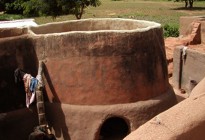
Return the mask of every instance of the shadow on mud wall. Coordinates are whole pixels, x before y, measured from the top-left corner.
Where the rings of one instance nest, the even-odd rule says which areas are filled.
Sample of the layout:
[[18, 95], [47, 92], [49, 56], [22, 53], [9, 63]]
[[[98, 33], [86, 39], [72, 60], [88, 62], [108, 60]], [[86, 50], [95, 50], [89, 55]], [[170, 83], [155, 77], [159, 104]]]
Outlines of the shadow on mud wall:
[[35, 107], [35, 103], [31, 105], [31, 109], [26, 109], [26, 101], [24, 87], [23, 82], [21, 83], [15, 84], [14, 72], [16, 68], [20, 68], [36, 77], [37, 71], [38, 61], [33, 42], [32, 38], [19, 37], [15, 37], [17, 38], [13, 38], [2, 40], [0, 40], [0, 79], [0, 131], [1, 135], [0, 139], [9, 140], [28, 140], [28, 135], [32, 132], [34, 127], [38, 124], [36, 112]]
[[23, 83], [15, 84], [14, 79], [14, 73], [15, 69], [19, 67], [20, 68], [33, 75], [36, 75], [37, 69], [37, 64], [38, 62], [35, 50], [32, 41], [32, 39], [24, 38], [16, 38], [16, 39], [5, 41], [0, 41], [0, 53], [1, 51], [0, 58], [0, 109], [0, 113], [5, 112], [6, 112], [26, 107], [25, 102], [25, 93]]
[[[45, 110], [46, 108], [47, 121], [48, 119], [49, 126], [50, 126], [54, 129], [55, 133], [55, 135], [57, 138], [61, 137], [62, 134], [64, 139], [65, 140], [69, 140], [71, 139], [68, 133], [68, 128], [66, 124], [65, 116], [62, 109], [61, 104], [61, 103], [53, 85], [52, 81], [49, 75], [47, 67], [44, 64], [44, 74], [46, 79], [45, 79], [50, 89], [53, 96], [53, 98], [52, 102], [55, 102], [53, 103], [44, 104], [46, 105]], [[48, 102], [48, 97], [46, 97], [45, 98]]]

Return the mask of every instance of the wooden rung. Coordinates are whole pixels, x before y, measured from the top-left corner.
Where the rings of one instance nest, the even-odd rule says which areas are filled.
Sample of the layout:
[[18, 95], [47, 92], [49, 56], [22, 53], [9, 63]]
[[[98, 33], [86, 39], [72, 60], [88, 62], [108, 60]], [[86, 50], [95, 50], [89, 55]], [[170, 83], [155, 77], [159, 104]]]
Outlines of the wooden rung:
[[39, 114], [44, 113], [45, 113], [45, 108], [43, 106], [42, 108], [38, 108], [38, 112]]
[[46, 120], [45, 113], [40, 113], [42, 114], [38, 114], [39, 120], [39, 125], [45, 125], [46, 124]]
[[43, 102], [43, 96], [42, 95], [40, 96], [36, 96], [37, 103], [38, 102]]

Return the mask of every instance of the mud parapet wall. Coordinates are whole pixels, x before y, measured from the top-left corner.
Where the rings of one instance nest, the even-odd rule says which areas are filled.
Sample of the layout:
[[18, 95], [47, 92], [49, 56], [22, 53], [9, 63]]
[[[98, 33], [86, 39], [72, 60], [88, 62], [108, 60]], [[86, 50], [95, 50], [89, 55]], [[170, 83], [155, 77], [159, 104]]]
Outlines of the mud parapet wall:
[[191, 93], [190, 97], [164, 112], [158, 115], [143, 125], [139, 127], [139, 128], [124, 139], [125, 140], [174, 140], [204, 140], [205, 135], [204, 131], [205, 127], [205, 107], [204, 109], [205, 101], [205, 78], [203, 78], [200, 82], [193, 90]]
[[136, 19], [133, 23], [133, 20], [117, 19], [109, 19], [104, 18], [100, 19], [89, 19], [79, 20], [67, 21], [59, 23], [50, 23], [35, 27], [31, 27], [32, 32], [37, 35], [57, 33], [63, 33], [74, 32], [76, 31], [80, 33], [85, 32], [90, 33], [94, 31], [106, 32], [110, 31], [108, 32], [124, 31], [122, 32], [126, 31], [130, 32], [132, 29], [132, 32], [136, 32], [136, 30], [141, 31], [139, 30], [145, 29], [149, 29], [155, 26], [155, 27], [159, 26], [156, 23], [144, 21], [136, 21]]
[[0, 28], [0, 38], [12, 37], [19, 36], [23, 35], [28, 33], [28, 29], [26, 28]]
[[173, 80], [174, 86], [180, 89], [184, 89], [187, 93], [191, 93], [192, 89], [205, 77], [205, 73], [204, 68], [205, 70], [205, 51], [201, 51], [196, 49], [188, 48], [185, 55], [183, 55], [183, 46], [178, 46], [174, 51], [174, 59], [173, 76]]
[[[203, 16], [183, 16], [181, 17], [180, 18], [180, 24], [179, 31], [181, 36], [184, 36], [191, 35], [190, 38], [191, 39], [192, 39], [194, 35], [195, 37], [193, 41], [195, 41], [192, 43], [196, 44], [195, 43], [199, 44], [201, 43], [205, 43], [205, 17]], [[193, 29], [197, 26], [193, 24], [197, 24], [196, 23], [200, 26], [197, 28], [199, 28], [197, 32], [193, 34]]]

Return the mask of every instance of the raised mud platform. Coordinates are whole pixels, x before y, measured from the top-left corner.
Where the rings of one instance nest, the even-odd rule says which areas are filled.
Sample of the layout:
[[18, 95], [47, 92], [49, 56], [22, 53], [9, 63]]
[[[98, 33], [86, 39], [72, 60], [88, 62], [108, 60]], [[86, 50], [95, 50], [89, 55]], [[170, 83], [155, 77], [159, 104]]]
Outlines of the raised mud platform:
[[[167, 66], [164, 46], [164, 42], [161, 25], [157, 23], [145, 21], [124, 19], [86, 19], [56, 23], [52, 23], [26, 29], [4, 29], [9, 35], [0, 38], [0, 53], [1, 63], [0, 71], [5, 73], [0, 75], [2, 93], [0, 99], [2, 103], [2, 107], [1, 112], [6, 112], [24, 107], [24, 91], [15, 85], [12, 78], [14, 69], [19, 67], [35, 76], [37, 72], [38, 60], [43, 60], [45, 65], [44, 69], [45, 93], [48, 102], [46, 106], [47, 116], [57, 138], [68, 140], [79, 140], [84, 139], [93, 140], [123, 137], [157, 114], [167, 109], [176, 103], [175, 95], [168, 81]], [[6, 128], [3, 135], [6, 139], [9, 134], [9, 124], [6, 124], [2, 128]], [[110, 129], [110, 126], [114, 126], [119, 123], [121, 125]], [[6, 100], [11, 100], [14, 102], [5, 103]], [[24, 128], [30, 128], [34, 125], [28, 125]], [[22, 137], [28, 135], [21, 132]], [[18, 134], [18, 129], [12, 132]], [[4, 119], [8, 119], [5, 115]]]

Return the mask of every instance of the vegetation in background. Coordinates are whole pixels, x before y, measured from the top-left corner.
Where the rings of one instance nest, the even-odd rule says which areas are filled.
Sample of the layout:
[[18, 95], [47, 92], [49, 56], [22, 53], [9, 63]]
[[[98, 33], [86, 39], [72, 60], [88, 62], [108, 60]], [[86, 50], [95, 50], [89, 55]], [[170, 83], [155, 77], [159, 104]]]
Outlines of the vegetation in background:
[[[177, 32], [176, 34], [176, 27], [178, 31], [179, 25], [179, 18], [182, 16], [204, 16], [205, 4], [205, 2], [199, 0], [194, 2], [194, 6], [192, 9], [186, 8], [184, 6], [184, 1], [179, 0], [179, 2], [174, 2], [175, 0], [170, 1], [166, 0], [119, 0], [115, 1], [111, 0], [99, 0], [101, 1], [101, 5], [100, 6], [96, 8], [91, 6], [85, 8], [84, 11], [82, 19], [83, 18], [127, 18], [141, 20], [145, 20], [157, 22], [161, 24], [163, 28], [166, 27], [166, 31], [164, 28], [165, 36], [176, 36]], [[39, 16], [41, 17], [35, 16], [33, 17], [35, 20], [37, 24], [43, 24], [51, 22], [53, 22], [53, 17], [48, 15], [46, 16]], [[54, 20], [54, 21], [58, 22], [59, 21], [72, 20], [77, 18], [74, 15], [70, 14], [69, 15], [65, 15], [57, 16]], [[21, 16], [14, 17], [12, 14], [11, 19], [19, 18]], [[5, 15], [6, 14], [0, 14], [0, 19], [4, 19], [1, 17]], [[7, 14], [5, 19], [9, 19]], [[32, 0], [35, 1], [43, 1], [41, 0]], [[46, 0], [49, 1], [56, 1], [54, 0]], [[68, 0], [61, 0], [62, 2]], [[31, 4], [31, 6], [33, 5], [37, 5], [35, 4]], [[68, 8], [64, 7], [62, 8], [66, 9]], [[0, 0], [1, 3], [3, 1], [1, 0]], [[43, 15], [43, 13], [39, 14]], [[7, 1], [9, 0], [4, 0]], [[41, 7], [36, 7], [39, 8]], [[30, 9], [32, 8], [27, 8]]]
[[71, 14], [76, 15], [74, 16], [78, 19], [81, 19], [84, 12], [84, 9], [88, 7], [89, 6], [95, 7], [100, 6], [101, 3], [100, 0], [69, 0], [71, 1], [61, 0], [63, 1], [61, 5], [63, 6], [63, 11], [66, 11]]
[[75, 15], [77, 19], [81, 19], [86, 7], [91, 6], [96, 7], [100, 5], [102, 3], [98, 0], [17, 0], [13, 1], [7, 0], [3, 0], [2, 2], [1, 0], [0, 6], [2, 10], [5, 10], [5, 13], [10, 14], [20, 14], [28, 17], [41, 16], [51, 16], [54, 18], [61, 15], [70, 14]]
[[163, 26], [164, 32], [164, 37], [178, 37], [179, 35], [179, 27], [176, 25], [166, 24]]
[[3, 14], [1, 15], [0, 16], [0, 21], [11, 20], [20, 19], [25, 18], [21, 15], [19, 15], [13, 14], [15, 15], [11, 14]]

